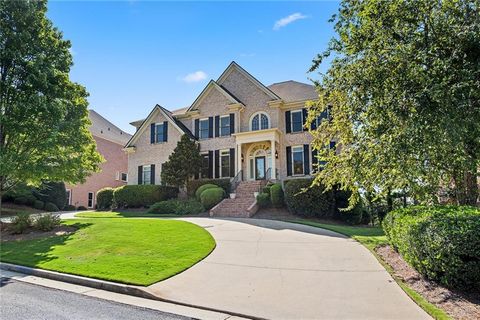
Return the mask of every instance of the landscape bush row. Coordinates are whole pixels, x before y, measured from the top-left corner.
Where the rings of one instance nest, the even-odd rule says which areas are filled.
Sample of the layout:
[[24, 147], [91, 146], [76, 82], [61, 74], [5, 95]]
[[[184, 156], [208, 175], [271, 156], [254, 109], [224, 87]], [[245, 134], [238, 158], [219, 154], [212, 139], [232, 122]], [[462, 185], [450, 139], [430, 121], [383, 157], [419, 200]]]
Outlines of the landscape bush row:
[[29, 229], [32, 228], [42, 231], [51, 231], [56, 227], [60, 225], [61, 221], [59, 215], [53, 214], [48, 213], [46, 214], [39, 215], [34, 218], [29, 214], [20, 214], [13, 217], [11, 221], [8, 225], [8, 229], [11, 233], [15, 234], [19, 234], [23, 233]]
[[389, 212], [383, 221], [383, 228], [390, 243], [402, 256], [412, 266], [423, 275], [448, 287], [472, 289], [480, 290], [480, 209], [472, 207], [460, 206], [427, 207], [421, 206], [412, 206]]
[[273, 184], [269, 183], [264, 187], [263, 186], [262, 192], [258, 194], [256, 199], [258, 204], [260, 208], [273, 207], [277, 208], [284, 206], [284, 194], [281, 183], [277, 183]]
[[128, 185], [117, 188], [106, 188], [102, 189], [97, 192], [97, 209], [102, 209], [102, 210], [114, 208], [131, 208], [148, 207], [157, 202], [176, 198], [179, 192], [178, 188], [174, 187], [158, 185]]

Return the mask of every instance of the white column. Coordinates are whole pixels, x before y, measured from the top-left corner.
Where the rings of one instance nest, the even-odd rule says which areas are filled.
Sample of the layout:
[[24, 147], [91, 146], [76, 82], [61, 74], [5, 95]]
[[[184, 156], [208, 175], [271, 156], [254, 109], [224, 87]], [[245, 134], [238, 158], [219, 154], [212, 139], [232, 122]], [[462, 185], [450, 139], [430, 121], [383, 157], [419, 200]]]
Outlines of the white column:
[[272, 161], [271, 168], [271, 179], [277, 180], [276, 179], [276, 160], [275, 156], [276, 150], [275, 140], [271, 140], [271, 157]]

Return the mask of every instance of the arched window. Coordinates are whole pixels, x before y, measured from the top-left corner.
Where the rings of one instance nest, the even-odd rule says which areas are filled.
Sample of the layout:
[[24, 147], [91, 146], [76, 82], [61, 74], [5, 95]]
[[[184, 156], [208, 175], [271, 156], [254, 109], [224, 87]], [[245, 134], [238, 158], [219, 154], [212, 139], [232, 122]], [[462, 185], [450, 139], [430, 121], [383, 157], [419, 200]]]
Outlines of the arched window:
[[256, 115], [255, 113], [251, 119], [251, 131], [260, 130], [268, 129], [269, 127], [269, 120], [268, 116], [264, 113], [257, 113]]

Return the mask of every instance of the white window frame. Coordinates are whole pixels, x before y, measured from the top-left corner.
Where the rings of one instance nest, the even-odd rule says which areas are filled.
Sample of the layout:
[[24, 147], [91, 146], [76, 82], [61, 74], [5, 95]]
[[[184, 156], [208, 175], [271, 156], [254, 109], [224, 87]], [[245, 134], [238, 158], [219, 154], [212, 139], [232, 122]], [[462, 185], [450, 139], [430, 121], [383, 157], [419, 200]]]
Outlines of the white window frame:
[[[94, 192], [88, 192], [87, 195], [87, 208], [94, 208], [95, 202], [94, 204], [95, 194]], [[90, 200], [90, 194], [92, 195], [91, 204], [91, 205], [89, 204]]]
[[[219, 116], [219, 129], [218, 127], [219, 132], [219, 136], [222, 137], [226, 136], [230, 136], [231, 125], [230, 120], [230, 115]], [[224, 126], [222, 127], [222, 119], [227, 119], [228, 126]], [[222, 134], [222, 128], [227, 128], [228, 128], [228, 132], [226, 134]]]
[[[155, 143], [164, 143], [166, 142], [162, 140], [164, 139], [163, 132], [164, 128], [163, 130], [164, 123], [162, 122], [160, 123], [155, 123]], [[161, 129], [162, 141], [158, 141], [158, 136], [159, 132], [158, 128], [161, 127]]]
[[[292, 176], [304, 176], [305, 174], [305, 161], [304, 149], [303, 145], [299, 145], [297, 146], [292, 146], [291, 149], [291, 163], [292, 169], [291, 167], [292, 172]], [[295, 172], [294, 153], [299, 152], [297, 151], [295, 152], [294, 149], [299, 149], [301, 150], [302, 158], [301, 156], [302, 162], [302, 173], [295, 173]]]
[[[120, 174], [120, 180], [124, 182], [128, 182], [128, 173], [122, 172]], [[125, 179], [123, 179], [123, 175], [125, 175]]]
[[[230, 177], [230, 167], [232, 163], [231, 159], [230, 158], [230, 150], [228, 149], [223, 149], [225, 150], [220, 150], [219, 160], [220, 164], [219, 173], [220, 178], [223, 178]], [[228, 166], [228, 171], [226, 175], [223, 175], [223, 172], [222, 157], [226, 157], [224, 156], [228, 156], [229, 165]]]
[[[252, 131], [256, 131], [270, 129], [271, 127], [271, 121], [270, 116], [265, 112], [260, 112], [262, 111], [252, 114], [249, 120], [249, 130]], [[259, 125], [259, 129], [257, 130], [253, 130], [253, 120], [257, 115], [258, 117]], [[262, 128], [261, 115], [265, 115], [268, 121], [267, 127], [266, 128]]]
[[[291, 128], [290, 128], [291, 133], [294, 133], [303, 132], [304, 123], [303, 122], [303, 110], [301, 109], [297, 110], [294, 110], [290, 111], [290, 124]], [[293, 114], [295, 113], [300, 113], [301, 125], [301, 129], [298, 131], [294, 131], [294, 127]]]
[[[198, 127], [199, 131], [198, 136], [199, 134], [199, 140], [204, 140], [209, 139], [210, 135], [210, 129], [209, 118], [201, 118], [203, 119], [199, 119], [199, 123]], [[203, 121], [206, 121], [207, 125], [207, 131], [206, 129], [207, 135], [206, 137], [202, 137], [202, 131], [206, 131], [201, 129], [202, 127], [202, 125], [201, 125]]]
[[67, 205], [71, 205], [72, 199], [72, 189], [66, 189], [67, 197]]
[[146, 182], [145, 175], [146, 170], [144, 169], [148, 168], [148, 180], [148, 185], [151, 184], [151, 165], [143, 165], [142, 168], [142, 185], [146, 185], [147, 183], [144, 182]]

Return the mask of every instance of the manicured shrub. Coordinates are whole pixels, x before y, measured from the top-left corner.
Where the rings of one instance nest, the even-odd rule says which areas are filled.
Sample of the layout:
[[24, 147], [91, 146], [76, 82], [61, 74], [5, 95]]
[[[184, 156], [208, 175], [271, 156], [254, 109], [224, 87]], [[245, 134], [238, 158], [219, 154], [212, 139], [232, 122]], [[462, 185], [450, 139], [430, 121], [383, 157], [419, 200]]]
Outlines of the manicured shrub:
[[193, 199], [185, 200], [172, 199], [169, 200], [158, 202], [154, 204], [149, 208], [148, 213], [163, 214], [186, 215], [193, 215], [198, 214], [205, 211], [201, 203]]
[[18, 215], [13, 217], [13, 219], [12, 219], [9, 227], [10, 231], [14, 234], [20, 234], [24, 232], [29, 228], [31, 227], [33, 222], [31, 217], [30, 214], [22, 213]]
[[67, 202], [67, 194], [64, 182], [43, 182], [41, 186], [36, 190], [34, 192], [34, 196], [38, 199], [45, 202], [45, 203], [50, 202], [54, 204], [60, 210], [64, 208]]
[[269, 184], [269, 185], [264, 186], [262, 189], [262, 193], [266, 193], [266, 194], [270, 195], [272, 185]]
[[75, 211], [76, 209], [77, 208], [73, 205], [66, 205], [64, 208], [65, 211]]
[[285, 202], [290, 212], [294, 214], [310, 217], [332, 217], [334, 213], [334, 208], [335, 206], [333, 192], [329, 191], [324, 193], [324, 188], [318, 185], [311, 187], [312, 179], [293, 179], [286, 182], [285, 189]]
[[260, 206], [258, 207], [264, 208], [270, 206], [270, 195], [267, 193], [263, 193], [259, 193], [256, 198], [257, 202], [257, 204]]
[[9, 202], [13, 202], [15, 198], [22, 197], [32, 196], [33, 194], [34, 188], [23, 183], [17, 184], [14, 188], [10, 189], [2, 195], [2, 201]]
[[14, 203], [18, 205], [26, 205], [27, 203], [27, 198], [24, 196], [20, 196], [14, 199]]
[[45, 211], [51, 212], [55, 212], [59, 211], [59, 209], [55, 204], [50, 202], [46, 202], [44, 207]]
[[176, 198], [179, 190], [175, 187], [156, 185], [127, 185], [115, 189], [113, 193], [113, 205], [118, 208], [126, 208], [147, 207], [157, 202], [166, 200]]
[[35, 200], [34, 205], [33, 203], [33, 207], [40, 210], [44, 209], [44, 202], [39, 200]]
[[277, 183], [278, 184], [273, 184], [270, 188], [270, 199], [272, 206], [277, 207], [282, 207], [284, 204], [284, 193], [281, 184]]
[[109, 209], [112, 207], [113, 199], [113, 195], [114, 189], [112, 188], [107, 188], [109, 187], [101, 189], [97, 192], [96, 205], [97, 203], [97, 209], [103, 210], [105, 209]]
[[190, 198], [194, 196], [197, 189], [201, 186], [205, 184], [213, 184], [224, 189], [225, 193], [227, 194], [231, 193], [230, 192], [231, 185], [229, 177], [224, 179], [204, 179], [190, 180], [187, 184], [187, 194]]
[[78, 205], [77, 210], [82, 211], [86, 210], [88, 209], [84, 206], [79, 206]]
[[56, 227], [60, 225], [61, 221], [61, 220], [58, 214], [54, 214], [46, 213], [48, 214], [43, 214], [37, 217], [34, 222], [34, 227], [39, 230], [44, 231], [50, 231], [54, 229]]
[[221, 188], [209, 188], [211, 189], [204, 190], [201, 195], [201, 197], [200, 195], [201, 203], [206, 210], [208, 210], [212, 208], [220, 202], [222, 201], [226, 194], [224, 190]]
[[391, 245], [401, 254], [404, 259], [423, 275], [448, 287], [471, 289], [480, 289], [480, 209], [472, 207], [444, 206], [434, 206], [430, 207], [418, 206], [413, 206], [395, 210], [387, 214], [382, 224], [387, 237]]
[[201, 185], [195, 192], [195, 198], [198, 200], [200, 200], [200, 196], [202, 192], [208, 189], [213, 188], [218, 188], [218, 186], [217, 185], [208, 183], [208, 184]]

